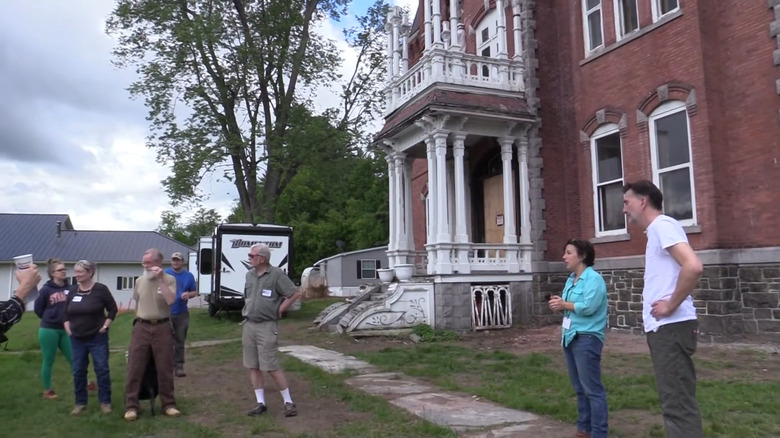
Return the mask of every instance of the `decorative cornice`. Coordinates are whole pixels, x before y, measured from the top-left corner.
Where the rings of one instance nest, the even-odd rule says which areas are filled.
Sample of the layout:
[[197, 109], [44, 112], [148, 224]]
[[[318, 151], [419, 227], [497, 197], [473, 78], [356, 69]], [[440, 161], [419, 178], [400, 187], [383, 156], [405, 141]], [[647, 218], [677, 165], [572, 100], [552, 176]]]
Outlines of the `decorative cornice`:
[[641, 132], [647, 131], [647, 118], [655, 109], [664, 103], [670, 101], [681, 101], [685, 102], [689, 117], [697, 115], [697, 108], [696, 95], [694, 87], [688, 84], [680, 82], [670, 82], [659, 86], [646, 97], [639, 105], [637, 109], [637, 124]]
[[610, 123], [618, 125], [621, 137], [625, 137], [627, 133], [627, 115], [618, 108], [607, 106], [596, 111], [586, 122], [580, 133], [580, 141], [589, 143], [590, 139], [598, 127], [606, 123]]

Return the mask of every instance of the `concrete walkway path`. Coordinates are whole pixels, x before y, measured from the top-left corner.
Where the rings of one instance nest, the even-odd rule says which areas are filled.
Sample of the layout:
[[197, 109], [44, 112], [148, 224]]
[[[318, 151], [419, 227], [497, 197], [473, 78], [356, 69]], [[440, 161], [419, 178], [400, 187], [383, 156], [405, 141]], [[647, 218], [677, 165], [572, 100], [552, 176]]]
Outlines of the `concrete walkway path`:
[[359, 375], [347, 379], [346, 383], [352, 387], [372, 395], [383, 397], [391, 403], [433, 423], [449, 428], [457, 432], [458, 436], [475, 438], [479, 437], [490, 438], [508, 437], [516, 438], [533, 437], [560, 438], [573, 436], [575, 429], [574, 425], [554, 421], [530, 413], [512, 409], [467, 394], [444, 391], [430, 384], [399, 373], [378, 372], [371, 364], [337, 352], [308, 345], [280, 346], [280, 350], [308, 364], [316, 366], [330, 373], [339, 373], [351, 370], [356, 371]]

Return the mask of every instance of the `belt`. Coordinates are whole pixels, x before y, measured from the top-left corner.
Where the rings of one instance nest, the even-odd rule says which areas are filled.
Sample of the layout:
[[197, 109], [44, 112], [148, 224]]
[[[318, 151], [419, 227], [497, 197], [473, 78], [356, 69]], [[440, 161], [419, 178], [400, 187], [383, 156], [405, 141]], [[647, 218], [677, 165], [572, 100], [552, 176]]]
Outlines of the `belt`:
[[150, 319], [136, 318], [136, 321], [147, 324], [153, 324], [151, 325], [167, 322], [171, 319], [168, 317], [161, 319]]

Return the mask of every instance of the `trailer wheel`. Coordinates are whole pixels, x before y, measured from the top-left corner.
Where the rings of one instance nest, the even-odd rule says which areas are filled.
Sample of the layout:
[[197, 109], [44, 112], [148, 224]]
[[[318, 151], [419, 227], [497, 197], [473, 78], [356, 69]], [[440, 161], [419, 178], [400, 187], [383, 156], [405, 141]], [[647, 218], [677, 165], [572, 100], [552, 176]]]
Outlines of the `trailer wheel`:
[[208, 309], [209, 316], [214, 317], [216, 316], [219, 310], [219, 308], [215, 305], [212, 303], [210, 303]]

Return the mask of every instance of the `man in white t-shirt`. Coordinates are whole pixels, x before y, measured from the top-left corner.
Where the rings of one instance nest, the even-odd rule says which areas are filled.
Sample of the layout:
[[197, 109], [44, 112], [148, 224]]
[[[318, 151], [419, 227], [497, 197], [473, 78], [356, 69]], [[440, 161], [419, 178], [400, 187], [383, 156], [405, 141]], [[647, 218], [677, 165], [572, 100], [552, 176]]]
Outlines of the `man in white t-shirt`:
[[677, 220], [662, 214], [663, 194], [651, 181], [642, 180], [624, 185], [624, 212], [630, 221], [645, 229], [647, 237], [643, 297], [643, 321], [655, 373], [659, 397], [662, 407], [666, 436], [670, 438], [696, 438], [702, 436], [701, 416], [696, 398], [696, 375], [692, 358], [697, 346], [698, 322], [691, 294], [696, 287], [703, 268], [701, 262], [689, 244], [684, 230]]

